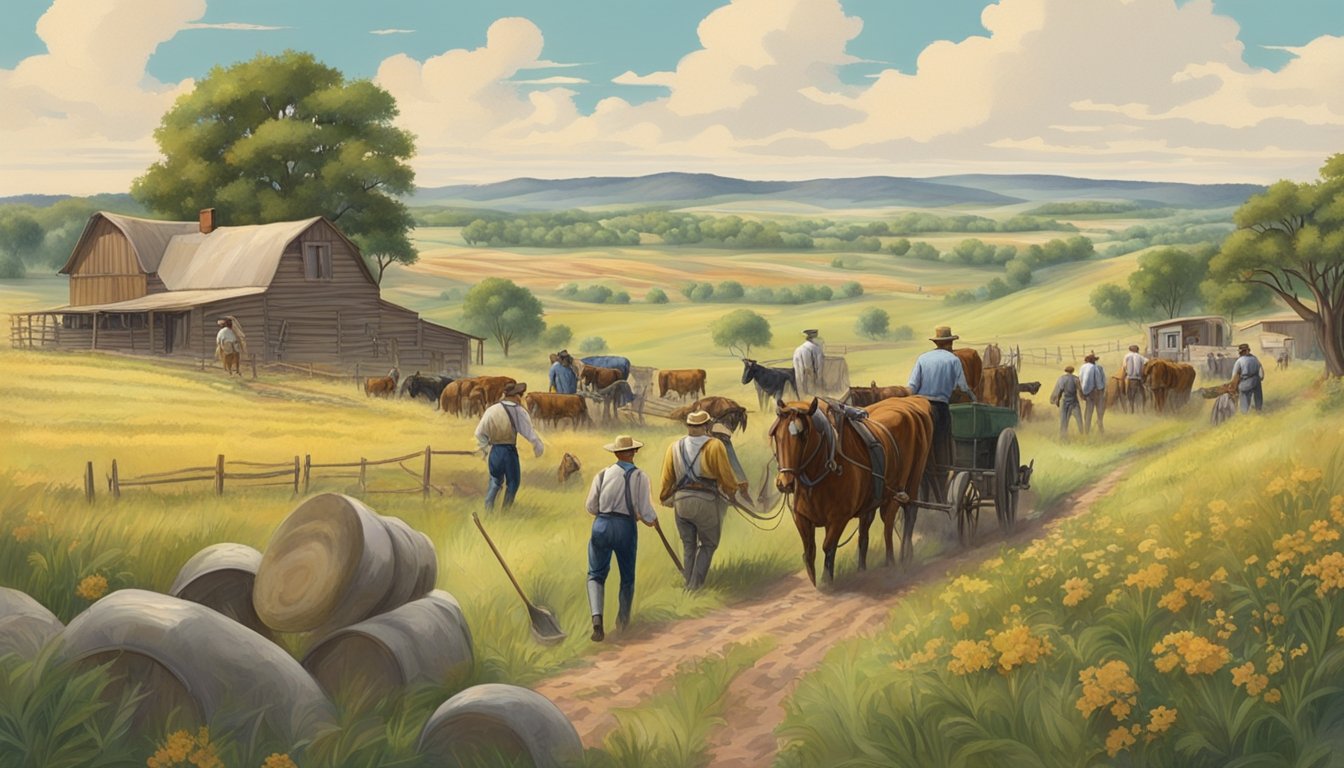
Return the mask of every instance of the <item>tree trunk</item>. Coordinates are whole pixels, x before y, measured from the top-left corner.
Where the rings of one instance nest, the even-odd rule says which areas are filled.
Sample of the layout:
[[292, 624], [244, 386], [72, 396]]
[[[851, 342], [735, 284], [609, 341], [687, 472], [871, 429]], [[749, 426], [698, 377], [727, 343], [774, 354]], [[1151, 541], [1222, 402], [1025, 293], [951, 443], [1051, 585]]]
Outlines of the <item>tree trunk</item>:
[[1340, 334], [1344, 331], [1330, 313], [1321, 313], [1315, 325], [1325, 359], [1327, 373], [1334, 377], [1344, 376], [1344, 338]]

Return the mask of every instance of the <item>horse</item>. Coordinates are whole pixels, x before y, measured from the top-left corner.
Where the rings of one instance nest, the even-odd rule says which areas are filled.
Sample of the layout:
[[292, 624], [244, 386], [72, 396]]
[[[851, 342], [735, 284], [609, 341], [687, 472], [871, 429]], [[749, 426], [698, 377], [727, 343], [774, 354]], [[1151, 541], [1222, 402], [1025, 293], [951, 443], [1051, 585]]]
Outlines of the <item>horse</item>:
[[760, 410], [765, 411], [767, 403], [771, 400], [782, 400], [786, 386], [792, 386], [795, 398], [800, 396], [793, 368], [772, 368], [760, 365], [756, 360], [743, 358], [744, 372], [740, 383], [744, 385], [755, 382]]
[[[976, 392], [980, 390], [984, 365], [978, 351], [971, 348], [964, 347], [951, 350], [954, 355], [959, 359], [962, 365], [967, 384], [972, 392]], [[960, 403], [969, 401], [969, 397], [958, 389], [953, 394], [951, 402]]]
[[745, 408], [730, 398], [719, 396], [708, 396], [697, 400], [690, 404], [676, 409], [668, 414], [668, 418], [682, 423], [690, 413], [702, 410], [710, 414], [714, 422], [723, 424], [731, 430], [739, 430], [745, 432], [748, 420], [747, 412]]
[[998, 343], [993, 343], [986, 346], [983, 355], [983, 363], [985, 368], [991, 368], [999, 366], [1002, 361], [1002, 353]]
[[892, 397], [907, 397], [911, 394], [907, 387], [895, 385], [891, 386], [878, 386], [874, 380], [866, 387], [860, 387], [850, 386], [842, 402], [853, 406], [860, 407], [872, 405], [882, 400]]
[[893, 541], [896, 512], [904, 510], [901, 556], [903, 563], [913, 556], [912, 540], [916, 511], [909, 503], [916, 497], [931, 447], [933, 425], [930, 405], [925, 398], [891, 398], [864, 410], [864, 423], [882, 447], [881, 468], [870, 466], [872, 460], [866, 444], [844, 406], [833, 407], [814, 398], [809, 403], [777, 401], [776, 419], [769, 431], [773, 455], [780, 468], [774, 484], [781, 493], [793, 495], [792, 514], [803, 544], [803, 560], [811, 582], [816, 586], [816, 527], [825, 528], [823, 582], [833, 582], [835, 551], [848, 520], [858, 518], [858, 569], [866, 570], [869, 530], [879, 508], [884, 526], [886, 564], [895, 563]]
[[423, 375], [419, 371], [404, 380], [400, 392], [401, 397], [422, 398], [434, 403], [436, 408], [443, 389], [455, 380], [451, 377], [441, 376]]

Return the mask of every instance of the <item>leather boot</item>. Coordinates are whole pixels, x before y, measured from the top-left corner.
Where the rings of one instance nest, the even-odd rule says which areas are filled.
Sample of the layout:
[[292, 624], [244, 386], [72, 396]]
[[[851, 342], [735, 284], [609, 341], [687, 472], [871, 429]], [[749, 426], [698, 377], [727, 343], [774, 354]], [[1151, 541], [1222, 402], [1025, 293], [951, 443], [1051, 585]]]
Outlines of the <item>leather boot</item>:
[[600, 642], [604, 640], [605, 635], [603, 625], [603, 618], [601, 614], [597, 614], [592, 617], [593, 623], [592, 633], [590, 639], [595, 642]]

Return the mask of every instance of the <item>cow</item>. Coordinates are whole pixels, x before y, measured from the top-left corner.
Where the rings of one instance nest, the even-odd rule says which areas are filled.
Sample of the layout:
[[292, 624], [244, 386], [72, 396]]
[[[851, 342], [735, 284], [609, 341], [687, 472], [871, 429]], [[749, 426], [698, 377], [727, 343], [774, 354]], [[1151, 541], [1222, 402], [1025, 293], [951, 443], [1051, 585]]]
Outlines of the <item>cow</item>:
[[1194, 368], [1188, 364], [1158, 358], [1154, 358], [1145, 364], [1143, 370], [1143, 383], [1146, 389], [1153, 393], [1155, 410], [1160, 413], [1165, 412], [1169, 404], [1173, 409], [1183, 406], [1188, 400], [1196, 373]]
[[581, 464], [577, 458], [573, 454], [566, 452], [562, 457], [561, 461], [557, 469], [557, 483], [562, 485], [566, 483], [570, 477], [581, 471]]
[[[972, 392], [979, 392], [983, 371], [983, 363], [979, 353], [971, 348], [959, 348], [951, 351], [961, 360], [967, 384]], [[965, 402], [969, 399], [962, 391], [958, 390], [953, 393], [952, 402], [956, 403]]]
[[1010, 408], [1015, 408], [1018, 399], [1019, 385], [1016, 369], [1010, 366], [995, 366], [984, 368], [977, 396], [979, 402], [999, 407]]
[[585, 365], [580, 372], [580, 381], [587, 388], [594, 391], [604, 389], [619, 381], [625, 380], [627, 376], [622, 374], [621, 370], [614, 368], [606, 368], [593, 365]]
[[437, 406], [444, 387], [451, 383], [454, 379], [447, 376], [441, 376], [423, 375], [418, 371], [403, 382], [400, 393], [401, 397], [421, 398], [433, 403]]
[[702, 369], [679, 369], [677, 370], [659, 370], [658, 375], [659, 397], [666, 397], [669, 391], [675, 392], [680, 396], [700, 397], [704, 395], [706, 382], [706, 371]]
[[515, 379], [505, 376], [484, 376], [476, 378], [476, 385], [464, 400], [468, 415], [483, 413], [485, 409], [501, 399], [507, 386], [516, 383]]
[[365, 379], [364, 390], [367, 397], [375, 396], [385, 398], [395, 397], [399, 373], [398, 369], [394, 366], [386, 377], [371, 377]]
[[668, 418], [681, 422], [691, 413], [702, 410], [710, 414], [714, 422], [722, 424], [732, 430], [746, 431], [748, 416], [745, 408], [730, 398], [718, 396], [709, 396], [695, 401], [689, 405], [680, 407], [668, 414]]
[[755, 383], [761, 411], [766, 411], [767, 404], [783, 399], [785, 387], [792, 387], [795, 397], [800, 397], [793, 368], [772, 368], [761, 365], [755, 360], [743, 358], [744, 372], [741, 380], [741, 384]]
[[524, 394], [524, 403], [533, 421], [539, 420], [556, 426], [561, 419], [570, 419], [576, 429], [580, 423], [592, 423], [587, 411], [585, 398], [579, 395], [550, 393], [531, 392]]
[[1019, 398], [1018, 403], [1018, 412], [1020, 421], [1031, 421], [1033, 416], [1033, 401], [1028, 398]]
[[478, 382], [477, 378], [463, 378], [452, 382], [445, 386], [440, 395], [439, 402], [439, 410], [444, 413], [451, 413], [455, 415], [460, 415], [464, 409], [468, 407], [469, 399], [476, 387]]
[[861, 407], [872, 405], [882, 400], [893, 397], [907, 397], [911, 395], [908, 387], [895, 385], [891, 386], [878, 386], [874, 380], [866, 387], [857, 387], [851, 386], [842, 401], [852, 406]]

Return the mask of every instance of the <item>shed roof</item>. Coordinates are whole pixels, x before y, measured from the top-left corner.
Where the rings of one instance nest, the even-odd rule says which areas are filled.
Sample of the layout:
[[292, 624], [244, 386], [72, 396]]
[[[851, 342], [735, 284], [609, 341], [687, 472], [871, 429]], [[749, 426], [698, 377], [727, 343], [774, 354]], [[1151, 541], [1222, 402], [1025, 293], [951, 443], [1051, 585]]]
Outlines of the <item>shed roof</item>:
[[170, 291], [269, 286], [287, 245], [322, 218], [315, 217], [299, 221], [218, 228], [206, 235], [197, 231], [178, 235], [170, 240], [158, 269], [159, 277]]
[[1199, 321], [1204, 322], [1212, 321], [1227, 325], [1226, 319], [1221, 316], [1213, 315], [1215, 316], [1193, 316], [1174, 318], [1148, 323], [1146, 327], [1150, 329], [1154, 328]]
[[97, 305], [69, 305], [42, 312], [54, 314], [129, 313], [136, 312], [178, 310], [204, 305], [218, 301], [263, 293], [266, 287], [242, 287], [244, 288], [175, 291], [157, 293], [119, 302]]
[[1286, 323], [1290, 322], [1299, 323], [1310, 323], [1295, 313], [1288, 313], [1274, 316], [1261, 318], [1241, 324], [1238, 328], [1239, 331], [1248, 329], [1266, 323]]
[[145, 219], [100, 211], [92, 214], [79, 240], [66, 263], [58, 272], [69, 275], [77, 255], [82, 252], [81, 246], [90, 238], [98, 220], [105, 219], [124, 234], [129, 242], [140, 266], [145, 273], [158, 272], [160, 262], [169, 243], [173, 237], [199, 231], [199, 222], [180, 222]]

